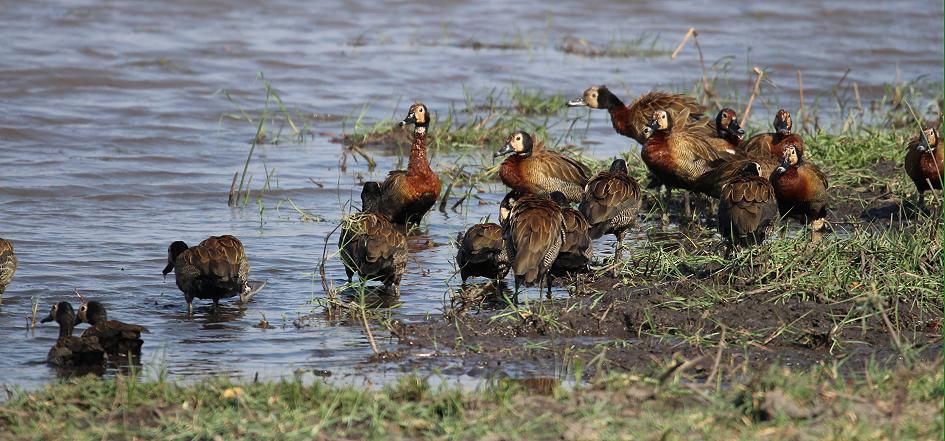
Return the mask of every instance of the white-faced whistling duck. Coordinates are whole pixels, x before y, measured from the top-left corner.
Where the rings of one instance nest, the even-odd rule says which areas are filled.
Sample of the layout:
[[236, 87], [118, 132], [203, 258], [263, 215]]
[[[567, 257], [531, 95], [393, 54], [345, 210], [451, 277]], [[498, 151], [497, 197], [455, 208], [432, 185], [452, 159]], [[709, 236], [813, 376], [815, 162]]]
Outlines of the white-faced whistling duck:
[[11, 281], [17, 268], [17, 258], [15, 254], [13, 244], [9, 241], [4, 239], [0, 239], [0, 297], [4, 292]]
[[545, 150], [541, 145], [534, 145], [531, 135], [523, 131], [512, 133], [503, 148], [495, 153], [495, 157], [514, 153], [504, 160], [500, 168], [500, 177], [503, 183], [512, 189], [524, 193], [532, 193], [546, 196], [555, 191], [561, 191], [570, 202], [580, 202], [590, 171], [588, 167], [575, 160], [558, 153]]
[[799, 154], [803, 157], [804, 151], [804, 144], [802, 139], [798, 135], [793, 133], [793, 125], [791, 115], [788, 111], [781, 109], [775, 115], [773, 125], [776, 132], [770, 133], [764, 133], [753, 136], [742, 143], [741, 151], [748, 159], [761, 159], [772, 157], [776, 160], [781, 160], [783, 157], [783, 150], [786, 145], [794, 145]]
[[750, 162], [744, 162], [739, 173], [728, 180], [722, 185], [718, 217], [718, 227], [723, 239], [733, 246], [748, 246], [761, 244], [773, 230], [779, 217], [777, 203], [773, 188], [768, 178], [761, 175], [757, 164]]
[[118, 361], [126, 361], [130, 358], [138, 359], [144, 341], [140, 338], [141, 333], [149, 333], [148, 329], [139, 325], [129, 324], [113, 320], [108, 320], [106, 309], [99, 301], [89, 301], [81, 305], [75, 319], [75, 324], [87, 323], [92, 326], [82, 332], [81, 337], [96, 337], [105, 351], [107, 356]]
[[564, 237], [564, 221], [560, 206], [547, 196], [528, 193], [523, 195], [514, 194], [506, 197], [509, 210], [508, 219], [503, 223], [504, 238], [512, 265], [512, 270], [515, 280], [516, 297], [521, 286], [527, 287], [537, 285], [540, 289], [547, 286], [550, 294], [550, 276], [549, 271], [560, 250]]
[[612, 162], [610, 169], [599, 173], [588, 182], [583, 200], [580, 205], [579, 209], [589, 224], [589, 233], [592, 239], [597, 239], [606, 234], [614, 234], [617, 239], [615, 246], [615, 258], [619, 260], [621, 256], [624, 232], [636, 223], [637, 214], [641, 205], [641, 194], [640, 187], [634, 178], [630, 176], [626, 161], [622, 159], [617, 159]]
[[364, 280], [377, 280], [382, 281], [388, 294], [399, 295], [401, 279], [406, 266], [407, 256], [406, 238], [402, 228], [392, 223], [384, 216], [379, 213], [379, 205], [382, 194], [382, 190], [376, 182], [366, 182], [361, 191], [362, 211], [352, 215], [343, 222], [339, 243], [340, 256], [345, 268], [349, 283], [356, 272]]
[[438, 199], [440, 192], [440, 180], [430, 167], [425, 137], [430, 118], [428, 108], [423, 103], [415, 103], [410, 107], [407, 117], [400, 123], [401, 127], [412, 123], [415, 128], [407, 169], [391, 171], [381, 186], [379, 213], [385, 216], [395, 224], [411, 226], [417, 225]]
[[77, 337], [72, 335], [75, 322], [75, 315], [71, 304], [67, 302], [60, 302], [53, 305], [48, 316], [42, 319], [41, 323], [56, 321], [59, 326], [59, 336], [55, 344], [47, 354], [47, 363], [53, 366], [63, 368], [95, 368], [104, 366], [105, 351], [96, 337]]
[[918, 199], [919, 207], [923, 210], [927, 210], [924, 198], [924, 193], [929, 190], [943, 190], [943, 141], [938, 132], [935, 128], [926, 128], [915, 138], [909, 142], [904, 163], [905, 170], [914, 183], [918, 192]]
[[732, 108], [724, 108], [719, 111], [716, 118], [715, 125], [718, 138], [725, 140], [732, 149], [738, 150], [744, 140], [745, 132], [738, 120], [737, 114]]
[[779, 210], [782, 216], [788, 216], [810, 225], [813, 231], [819, 231], [824, 227], [826, 214], [828, 206], [828, 181], [825, 175], [813, 164], [805, 160], [798, 147], [792, 144], [784, 147], [784, 151], [782, 163], [775, 171], [770, 178], [777, 199]]
[[471, 226], [465, 233], [459, 233], [457, 240], [458, 248], [456, 258], [456, 263], [460, 270], [461, 279], [464, 284], [471, 277], [482, 277], [494, 280], [502, 280], [508, 274], [510, 267], [509, 257], [503, 239], [502, 227], [494, 223], [482, 223]]
[[588, 266], [593, 256], [592, 241], [588, 230], [589, 224], [580, 211], [573, 209], [563, 193], [555, 191], [550, 194], [551, 199], [560, 206], [563, 219], [563, 226], [564, 234], [562, 244], [557, 256], [552, 264], [550, 271], [551, 275], [555, 277], [573, 276], [588, 272]]
[[228, 235], [210, 237], [192, 248], [182, 241], [175, 241], [168, 247], [168, 263], [162, 272], [165, 276], [174, 270], [177, 286], [184, 294], [189, 314], [193, 311], [192, 303], [194, 298], [203, 299], [212, 299], [215, 311], [220, 299], [239, 295], [241, 302], [245, 302], [253, 292], [248, 280], [250, 268], [242, 243], [236, 237]]

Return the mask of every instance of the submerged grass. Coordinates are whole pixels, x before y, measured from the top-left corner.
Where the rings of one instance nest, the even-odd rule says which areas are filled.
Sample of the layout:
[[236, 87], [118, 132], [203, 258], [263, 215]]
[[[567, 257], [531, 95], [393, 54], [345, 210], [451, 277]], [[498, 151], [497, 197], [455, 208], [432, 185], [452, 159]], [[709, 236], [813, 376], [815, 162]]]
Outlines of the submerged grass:
[[306, 385], [299, 381], [237, 383], [220, 379], [184, 385], [162, 381], [138, 382], [130, 376], [107, 380], [84, 378], [49, 385], [37, 392], [16, 392], [0, 409], [0, 437], [7, 439], [57, 439], [65, 434], [72, 439], [217, 439], [221, 437], [261, 439], [539, 439], [589, 440], [618, 439], [741, 439], [764, 437], [816, 439], [942, 439], [943, 376], [941, 362], [894, 368], [869, 367], [861, 376], [837, 376], [834, 365], [794, 371], [778, 366], [747, 376], [727, 379], [727, 387], [689, 381], [682, 361], [669, 359], [638, 372], [603, 377], [576, 388], [564, 388], [554, 382], [495, 381], [471, 391], [451, 386], [433, 387], [428, 380], [408, 375], [396, 384], [377, 389], [358, 386]]

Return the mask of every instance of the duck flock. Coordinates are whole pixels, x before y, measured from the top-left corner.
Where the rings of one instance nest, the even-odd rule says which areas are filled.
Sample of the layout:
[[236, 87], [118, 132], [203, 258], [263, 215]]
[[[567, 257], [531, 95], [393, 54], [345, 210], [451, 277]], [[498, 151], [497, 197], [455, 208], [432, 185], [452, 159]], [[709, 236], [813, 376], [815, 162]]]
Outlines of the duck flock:
[[[706, 194], [717, 207], [705, 214], [717, 216], [719, 233], [730, 248], [762, 244], [780, 219], [791, 218], [808, 225], [812, 232], [824, 228], [828, 204], [828, 178], [805, 154], [804, 140], [792, 130], [791, 113], [780, 109], [774, 117], [773, 131], [745, 139], [734, 110], [722, 109], [713, 121], [706, 117], [706, 110], [690, 96], [656, 91], [645, 94], [627, 106], [605, 86], [589, 87], [580, 99], [569, 101], [568, 106], [608, 110], [615, 131], [642, 144], [641, 158], [651, 175], [650, 187], [666, 187], [664, 210], [673, 189], [683, 190], [685, 217], [692, 216], [687, 192]], [[620, 261], [624, 234], [636, 225], [641, 204], [641, 185], [629, 175], [627, 162], [620, 158], [596, 174], [581, 162], [547, 148], [526, 131], [513, 132], [495, 156], [508, 156], [500, 166], [500, 179], [510, 190], [499, 205], [499, 223], [476, 224], [458, 236], [456, 261], [463, 283], [474, 276], [500, 281], [512, 271], [516, 296], [524, 286], [550, 290], [554, 279], [586, 273], [593, 254], [591, 242], [605, 235], [616, 235], [614, 259]], [[362, 210], [343, 219], [338, 247], [350, 283], [356, 273], [362, 279], [382, 282], [387, 293], [398, 296], [401, 279], [407, 268], [407, 236], [439, 199], [442, 183], [428, 161], [426, 139], [431, 114], [423, 103], [414, 103], [400, 126], [413, 125], [414, 135], [407, 169], [391, 171], [383, 182], [365, 182], [361, 192]], [[104, 304], [79, 297], [82, 302], [77, 314], [69, 302], [56, 303], [42, 322], [58, 322], [59, 338], [47, 356], [48, 364], [66, 368], [103, 366], [109, 360], [117, 362], [138, 358], [146, 328], [108, 319]], [[212, 299], [215, 311], [220, 299], [238, 296], [244, 303], [263, 286], [249, 279], [250, 266], [241, 242], [235, 236], [213, 236], [192, 247], [178, 240], [169, 246], [165, 276], [172, 271], [191, 313], [193, 299]], [[924, 191], [943, 189], [943, 144], [938, 128], [928, 127], [909, 142], [903, 166], [919, 192], [919, 205], [924, 207]], [[18, 265], [12, 245], [0, 238], [0, 296], [7, 287]], [[80, 336], [72, 336], [75, 325], [89, 323]]]

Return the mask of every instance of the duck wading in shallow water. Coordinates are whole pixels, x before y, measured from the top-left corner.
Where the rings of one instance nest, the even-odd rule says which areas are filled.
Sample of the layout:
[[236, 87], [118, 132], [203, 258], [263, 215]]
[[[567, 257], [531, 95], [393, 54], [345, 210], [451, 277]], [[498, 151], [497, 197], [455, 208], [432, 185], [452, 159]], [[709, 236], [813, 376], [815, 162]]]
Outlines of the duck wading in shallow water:
[[562, 244], [557, 256], [551, 266], [550, 273], [553, 277], [572, 277], [589, 271], [589, 264], [593, 256], [592, 241], [588, 231], [589, 227], [588, 223], [580, 211], [573, 209], [563, 194], [558, 191], [551, 193], [550, 197], [561, 209], [563, 221], [562, 225], [564, 234]]
[[497, 281], [505, 278], [509, 271], [510, 265], [508, 254], [503, 239], [502, 227], [494, 223], [482, 223], [471, 226], [465, 233], [459, 233], [457, 240], [457, 247], [456, 264], [459, 269], [463, 285], [470, 277], [482, 277]]
[[17, 258], [15, 254], [13, 244], [9, 241], [4, 239], [0, 239], [0, 299], [10, 283], [17, 268]]
[[782, 164], [775, 171], [770, 178], [777, 200], [780, 214], [810, 225], [812, 231], [820, 231], [825, 225], [825, 219], [828, 206], [828, 179], [817, 166], [805, 160], [799, 149], [794, 144], [784, 147]]
[[592, 239], [597, 239], [606, 234], [613, 234], [617, 238], [614, 251], [615, 259], [620, 260], [623, 246], [624, 233], [636, 223], [637, 215], [641, 205], [641, 193], [639, 184], [629, 174], [627, 162], [622, 159], [617, 159], [612, 162], [610, 169], [599, 173], [588, 182], [583, 199], [579, 208], [589, 225], [589, 234]]
[[943, 142], [939, 132], [934, 128], [926, 128], [918, 136], [910, 141], [908, 145], [904, 163], [904, 167], [908, 175], [914, 183], [918, 192], [918, 204], [923, 211], [928, 211], [924, 198], [925, 192], [931, 190], [943, 190], [943, 184]]
[[213, 300], [214, 311], [218, 307], [220, 299], [236, 296], [240, 296], [240, 304], [245, 303], [264, 286], [265, 282], [250, 282], [249, 277], [250, 266], [242, 244], [236, 237], [230, 235], [212, 236], [192, 248], [182, 241], [175, 241], [168, 247], [168, 263], [162, 272], [165, 276], [173, 270], [178, 288], [184, 293], [189, 313], [193, 311], [192, 303], [194, 298]]
[[415, 103], [410, 107], [407, 117], [399, 124], [403, 126], [413, 124], [415, 128], [407, 170], [392, 170], [384, 182], [380, 184], [381, 194], [378, 206], [378, 212], [397, 225], [416, 226], [436, 202], [440, 193], [440, 180], [430, 167], [425, 139], [430, 117], [427, 107], [421, 103]]
[[550, 297], [550, 276], [549, 271], [561, 248], [564, 237], [564, 221], [560, 206], [547, 196], [534, 194], [525, 194], [521, 196], [513, 195], [507, 202], [510, 209], [507, 222], [504, 226], [504, 238], [512, 265], [512, 270], [515, 281], [516, 298], [520, 287], [538, 286], [540, 292], [546, 286]]
[[403, 229], [392, 223], [380, 213], [378, 206], [382, 191], [377, 182], [366, 182], [361, 191], [362, 211], [351, 215], [343, 221], [338, 245], [341, 259], [344, 265], [349, 284], [355, 272], [364, 280], [379, 280], [383, 283], [388, 294], [399, 295], [401, 279], [406, 268], [407, 256], [406, 238]]
[[53, 305], [48, 316], [42, 319], [41, 323], [56, 321], [59, 326], [59, 336], [56, 343], [47, 354], [47, 363], [53, 366], [61, 368], [76, 368], [99, 369], [103, 368], [105, 360], [105, 353], [103, 348], [96, 337], [77, 337], [72, 335], [75, 322], [75, 315], [73, 307], [67, 302], [60, 302]]
[[121, 361], [135, 360], [139, 358], [143, 341], [140, 333], [150, 333], [148, 329], [142, 326], [129, 324], [114, 320], [108, 320], [105, 306], [98, 301], [89, 301], [81, 305], [75, 319], [75, 324], [87, 323], [92, 326], [82, 332], [81, 337], [96, 337], [110, 360]]
[[523, 131], [519, 131], [510, 135], [504, 147], [495, 153], [494, 157], [512, 154], [502, 162], [500, 169], [500, 178], [505, 185], [522, 194], [529, 193], [546, 196], [555, 191], [561, 191], [569, 201], [576, 203], [581, 201], [590, 172], [589, 167], [559, 153], [545, 150], [542, 145], [535, 145], [531, 135]]

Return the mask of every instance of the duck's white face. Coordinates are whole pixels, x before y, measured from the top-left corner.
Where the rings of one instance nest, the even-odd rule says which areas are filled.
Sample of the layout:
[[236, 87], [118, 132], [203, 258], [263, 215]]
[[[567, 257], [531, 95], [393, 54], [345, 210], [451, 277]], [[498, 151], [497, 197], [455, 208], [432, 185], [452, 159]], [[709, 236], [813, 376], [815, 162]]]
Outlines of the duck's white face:
[[659, 130], [665, 130], [670, 128], [670, 124], [668, 115], [666, 111], [662, 110], [658, 110], [654, 112], [653, 116], [649, 125], [654, 131]]
[[527, 149], [526, 150], [524, 135], [520, 132], [516, 132], [510, 136], [506, 144], [510, 146], [515, 153], [524, 153]]
[[583, 97], [584, 102], [588, 107], [593, 108], [599, 108], [599, 103], [598, 99], [599, 95], [599, 91], [598, 87], [594, 86], [589, 88], [584, 92]]
[[796, 165], [799, 161], [797, 150], [795, 145], [789, 145], [784, 149], [783, 162], [790, 166]]
[[937, 133], [934, 128], [928, 128], [923, 131], [924, 137], [927, 144], [923, 147], [926, 147], [927, 151], [934, 151], [935, 148], [938, 142]]

